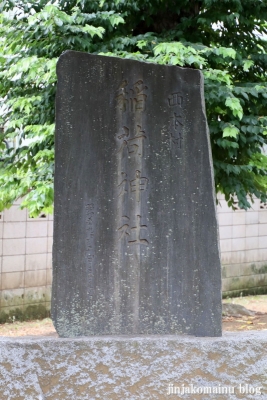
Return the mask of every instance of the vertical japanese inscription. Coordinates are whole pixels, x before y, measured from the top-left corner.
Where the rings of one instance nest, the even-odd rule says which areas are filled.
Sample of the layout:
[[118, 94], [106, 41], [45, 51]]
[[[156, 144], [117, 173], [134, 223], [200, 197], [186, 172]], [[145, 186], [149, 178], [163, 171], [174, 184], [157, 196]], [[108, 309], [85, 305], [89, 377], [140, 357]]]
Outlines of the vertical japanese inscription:
[[183, 135], [184, 120], [183, 117], [183, 105], [184, 101], [182, 93], [178, 91], [170, 94], [168, 97], [169, 119], [168, 133], [170, 142], [170, 149], [173, 143], [177, 148], [182, 149], [182, 143], [184, 138]]
[[[140, 123], [142, 114], [146, 109], [146, 104], [148, 88], [141, 79], [130, 85], [126, 79], [121, 84], [118, 89], [116, 96], [116, 102], [121, 121], [121, 125], [116, 136], [118, 140], [117, 157], [118, 155], [118, 198], [121, 203], [119, 208], [121, 213], [120, 217], [121, 222], [117, 229], [119, 241], [126, 240], [128, 245], [143, 245], [148, 246], [149, 243], [146, 234], [147, 226], [141, 223], [142, 219], [141, 208], [142, 193], [147, 189], [149, 179], [142, 175], [142, 162], [144, 151], [144, 144], [147, 138], [145, 130]], [[133, 203], [130, 212], [127, 206], [130, 198]], [[129, 121], [129, 115], [132, 123], [129, 125], [123, 122]], [[122, 207], [126, 201], [126, 208]]]
[[139, 80], [132, 85], [132, 87], [128, 87], [128, 81], [124, 80], [119, 87], [118, 92], [116, 97], [117, 103], [117, 107], [123, 112], [140, 112], [145, 111], [147, 95], [146, 92], [148, 88], [143, 82], [142, 80]]
[[90, 300], [93, 296], [93, 261], [94, 257], [93, 250], [93, 237], [94, 239], [93, 226], [94, 208], [93, 204], [89, 203], [87, 203], [85, 209], [86, 207], [86, 263], [88, 267], [88, 280], [89, 296]]

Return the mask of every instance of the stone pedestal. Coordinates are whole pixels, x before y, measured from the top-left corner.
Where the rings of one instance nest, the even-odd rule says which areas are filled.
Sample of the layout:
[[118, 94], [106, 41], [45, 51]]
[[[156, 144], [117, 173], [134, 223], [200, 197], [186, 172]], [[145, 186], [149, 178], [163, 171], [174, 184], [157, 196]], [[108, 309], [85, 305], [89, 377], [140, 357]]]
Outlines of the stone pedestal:
[[[220, 338], [200, 338], [176, 336], [96, 337], [74, 339], [38, 338], [22, 339], [0, 338], [0, 398], [11, 400], [78, 400], [107, 399], [111, 400], [184, 399], [226, 400], [267, 398], [267, 352], [267, 338], [266, 331], [229, 333]], [[261, 395], [256, 394], [260, 391]]]

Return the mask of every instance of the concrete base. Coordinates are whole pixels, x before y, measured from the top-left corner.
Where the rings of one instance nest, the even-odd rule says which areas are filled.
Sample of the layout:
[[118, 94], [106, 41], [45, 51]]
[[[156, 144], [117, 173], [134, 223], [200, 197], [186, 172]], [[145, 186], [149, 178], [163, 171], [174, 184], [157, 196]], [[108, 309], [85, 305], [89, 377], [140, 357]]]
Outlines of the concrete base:
[[267, 399], [267, 330], [254, 332], [226, 333], [220, 338], [205, 338], [166, 336], [122, 337], [94, 337], [74, 339], [40, 338], [0, 338], [0, 398], [11, 400], [49, 400], [136, 399], [207, 399], [225, 400], [232, 399]]

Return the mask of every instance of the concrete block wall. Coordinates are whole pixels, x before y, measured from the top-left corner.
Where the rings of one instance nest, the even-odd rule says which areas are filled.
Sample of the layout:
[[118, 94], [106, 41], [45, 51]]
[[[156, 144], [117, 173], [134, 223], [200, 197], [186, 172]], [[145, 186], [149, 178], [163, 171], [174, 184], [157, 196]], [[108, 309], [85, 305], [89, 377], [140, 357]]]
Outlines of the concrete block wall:
[[240, 210], [232, 211], [228, 206], [222, 195], [219, 199], [220, 203], [217, 208], [219, 225], [222, 267], [222, 289], [225, 296], [231, 296], [252, 293], [267, 293], [267, 204], [263, 204], [256, 198], [252, 207], [249, 211]]
[[21, 210], [18, 202], [13, 206], [0, 214], [0, 311], [7, 314], [16, 307], [24, 311], [28, 306], [41, 305], [50, 310], [52, 271], [52, 250], [53, 222], [52, 217], [42, 215], [36, 219], [30, 218], [26, 209]]

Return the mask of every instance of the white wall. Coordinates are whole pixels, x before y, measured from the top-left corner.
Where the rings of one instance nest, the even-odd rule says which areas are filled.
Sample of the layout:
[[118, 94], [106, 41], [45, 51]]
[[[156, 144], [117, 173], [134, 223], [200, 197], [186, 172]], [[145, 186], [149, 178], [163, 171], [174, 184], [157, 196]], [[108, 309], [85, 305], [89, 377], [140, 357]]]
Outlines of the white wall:
[[18, 306], [23, 309], [29, 305], [42, 304], [50, 309], [51, 293], [52, 269], [52, 247], [53, 225], [52, 217], [36, 218], [38, 219], [29, 218], [27, 210], [21, 210], [17, 202], [13, 207], [1, 213], [0, 226], [0, 303], [1, 311], [7, 312], [11, 309]]
[[223, 287], [223, 291], [233, 293], [238, 292], [246, 293], [246, 289], [252, 290], [260, 293], [262, 288], [267, 292], [267, 205], [260, 202], [260, 200], [256, 199], [251, 209], [247, 211], [242, 210], [232, 211], [227, 205], [222, 195], [219, 204], [217, 208], [219, 225], [222, 267]]

